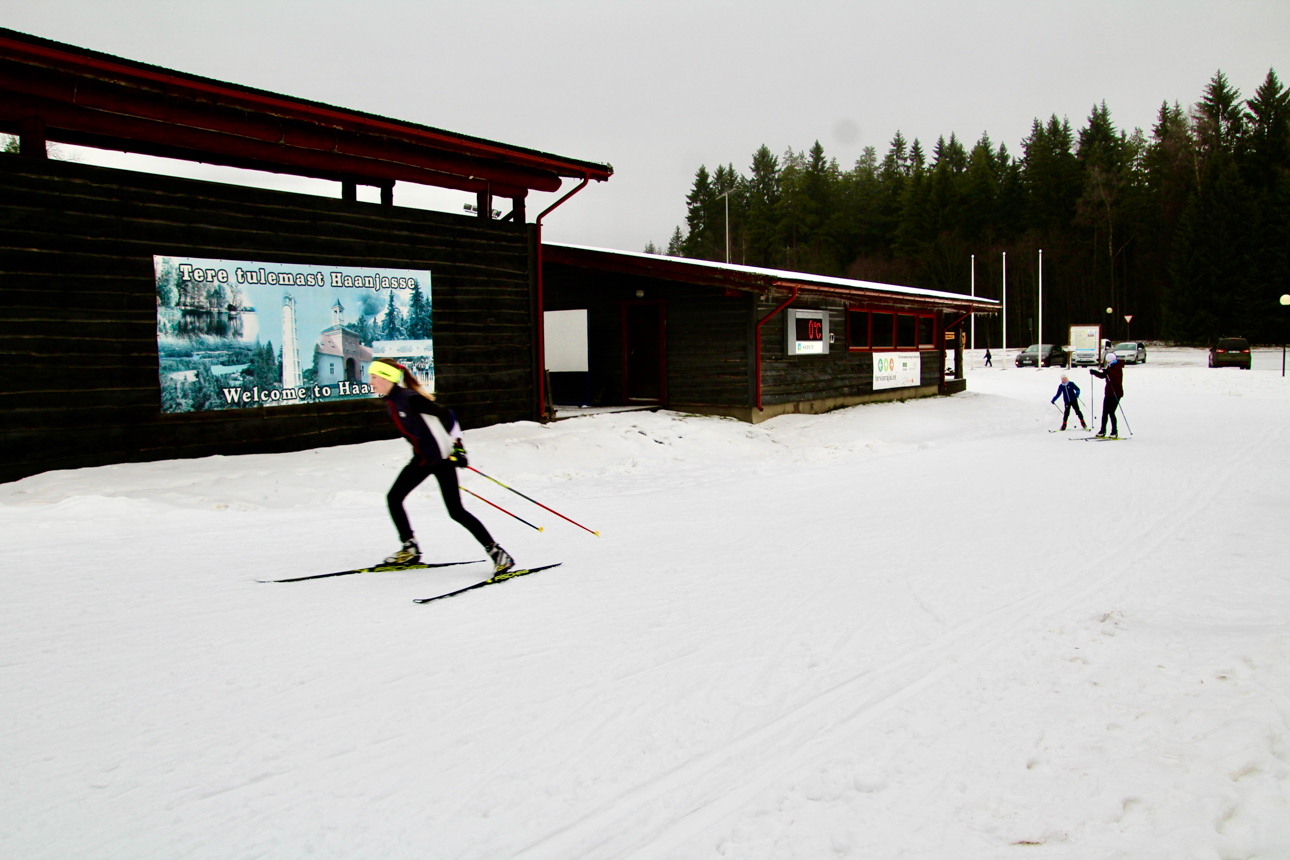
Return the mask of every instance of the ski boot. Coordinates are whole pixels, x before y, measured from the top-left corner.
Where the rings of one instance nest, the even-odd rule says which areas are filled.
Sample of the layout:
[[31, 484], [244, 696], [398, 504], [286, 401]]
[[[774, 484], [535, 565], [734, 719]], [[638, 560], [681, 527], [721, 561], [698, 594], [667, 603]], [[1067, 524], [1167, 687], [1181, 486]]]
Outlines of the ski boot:
[[513, 558], [503, 549], [498, 544], [494, 543], [486, 548], [486, 553], [493, 562], [495, 567], [494, 573], [495, 575], [503, 573], [514, 567], [515, 563]]
[[385, 559], [380, 563], [383, 565], [410, 565], [419, 562], [421, 555], [417, 543], [414, 538], [404, 542], [401, 549]]
[[1063, 423], [1060, 428], [1060, 431], [1064, 431], [1068, 428], [1067, 427], [1066, 423]]

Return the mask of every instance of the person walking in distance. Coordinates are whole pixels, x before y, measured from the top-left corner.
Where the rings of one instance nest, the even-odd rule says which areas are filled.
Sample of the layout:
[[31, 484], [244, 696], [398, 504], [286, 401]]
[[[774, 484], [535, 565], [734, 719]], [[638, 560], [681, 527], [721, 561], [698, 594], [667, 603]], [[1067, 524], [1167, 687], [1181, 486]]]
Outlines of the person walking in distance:
[[511, 569], [515, 560], [496, 543], [480, 521], [463, 508], [455, 469], [467, 467], [466, 453], [461, 440], [461, 430], [453, 413], [435, 401], [433, 394], [424, 388], [409, 369], [391, 359], [377, 358], [369, 366], [370, 381], [377, 394], [384, 400], [395, 425], [413, 446], [413, 458], [402, 470], [387, 496], [388, 507], [402, 544], [401, 548], [382, 562], [388, 565], [414, 564], [420, 560], [420, 550], [402, 503], [411, 491], [431, 475], [437, 479], [446, 508], [451, 518], [467, 529], [484, 548], [498, 573]]
[[1123, 386], [1123, 364], [1118, 361], [1118, 356], [1112, 351], [1106, 355], [1106, 365], [1104, 370], [1100, 371], [1096, 369], [1091, 370], [1092, 375], [1106, 381], [1103, 406], [1102, 424], [1096, 437], [1105, 437], [1108, 416], [1111, 423], [1111, 438], [1118, 438], [1118, 426], [1116, 413], [1120, 400], [1124, 397]]
[[984, 356], [984, 367], [992, 367], [992, 356], [991, 352], [988, 347]]
[[1068, 379], [1067, 375], [1063, 374], [1056, 393], [1050, 402], [1054, 404], [1058, 397], [1062, 397], [1064, 401], [1064, 409], [1061, 430], [1066, 430], [1070, 412], [1073, 408], [1083, 429], [1088, 430], [1087, 425], [1080, 409], [1078, 398], [1081, 391], [1076, 384]]

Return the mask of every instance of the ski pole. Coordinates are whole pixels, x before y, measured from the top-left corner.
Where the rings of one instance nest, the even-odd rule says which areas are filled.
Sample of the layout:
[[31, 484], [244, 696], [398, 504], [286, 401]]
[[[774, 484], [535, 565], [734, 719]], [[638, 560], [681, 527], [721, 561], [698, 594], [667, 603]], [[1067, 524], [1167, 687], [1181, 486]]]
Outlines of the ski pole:
[[1126, 427], [1129, 431], [1129, 433], [1132, 437], [1133, 433], [1130, 424], [1127, 418], [1127, 414], [1123, 411], [1122, 399], [1117, 401], [1117, 407], [1119, 410], [1121, 418], [1125, 421]]
[[466, 466], [472, 471], [491, 481], [555, 515], [589, 532], [598, 537], [600, 536], [599, 532], [588, 528], [564, 515], [531, 498], [519, 491], [486, 474], [472, 466]]
[[460, 487], [461, 490], [499, 510], [518, 520], [522, 523], [541, 532], [544, 529], [535, 525], [512, 513], [466, 488]]

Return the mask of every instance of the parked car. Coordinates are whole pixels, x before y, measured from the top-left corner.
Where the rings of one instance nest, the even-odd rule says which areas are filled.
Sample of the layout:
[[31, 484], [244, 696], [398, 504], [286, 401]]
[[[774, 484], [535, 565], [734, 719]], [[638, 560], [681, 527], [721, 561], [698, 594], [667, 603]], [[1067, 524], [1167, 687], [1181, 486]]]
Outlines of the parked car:
[[1236, 337], [1232, 338], [1222, 338], [1209, 350], [1209, 367], [1237, 366], [1249, 370], [1252, 365], [1252, 357], [1248, 340], [1244, 338]]
[[1093, 366], [1104, 360], [1106, 353], [1114, 349], [1111, 340], [1102, 339], [1098, 348], [1076, 349], [1071, 351], [1071, 365], [1076, 366]]
[[[1052, 345], [1042, 345], [1042, 362], [1044, 367], [1055, 366], [1063, 366], [1067, 364], [1069, 355], [1065, 349]], [[1016, 367], [1031, 366], [1037, 366], [1037, 361], [1040, 354], [1041, 346], [1037, 344], [1030, 346], [1016, 357], [1015, 362]]]
[[1097, 364], [1097, 356], [1095, 348], [1087, 349], [1074, 349], [1071, 355], [1071, 364], [1074, 366], [1092, 366]]
[[1144, 363], [1147, 361], [1147, 351], [1144, 342], [1122, 342], [1115, 345], [1113, 349], [1116, 353], [1118, 360], [1131, 364]]

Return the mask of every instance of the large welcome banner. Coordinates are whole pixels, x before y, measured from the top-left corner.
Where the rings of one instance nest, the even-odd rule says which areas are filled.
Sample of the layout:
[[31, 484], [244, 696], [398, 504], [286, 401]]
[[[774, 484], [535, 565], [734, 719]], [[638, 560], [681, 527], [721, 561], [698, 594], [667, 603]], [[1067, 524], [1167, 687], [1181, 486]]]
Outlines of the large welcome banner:
[[375, 395], [368, 381], [368, 369], [373, 358], [392, 357], [412, 369], [429, 390], [434, 390], [433, 326], [431, 308], [431, 273], [420, 270], [361, 268], [161, 256], [154, 256], [157, 298], [157, 333], [162, 412], [180, 412], [237, 409], [371, 397]]

